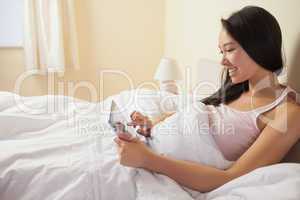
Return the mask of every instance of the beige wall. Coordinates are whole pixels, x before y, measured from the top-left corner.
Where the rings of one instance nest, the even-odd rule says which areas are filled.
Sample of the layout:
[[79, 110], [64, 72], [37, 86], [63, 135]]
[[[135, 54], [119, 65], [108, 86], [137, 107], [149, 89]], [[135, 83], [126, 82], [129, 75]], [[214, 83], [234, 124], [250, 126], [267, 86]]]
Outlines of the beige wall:
[[279, 1], [277, 0], [212, 0], [208, 1], [190, 0], [166, 0], [166, 26], [165, 55], [176, 58], [182, 67], [191, 66], [192, 86], [194, 86], [200, 77], [200, 81], [207, 80], [216, 84], [217, 78], [220, 70], [216, 70], [214, 66], [208, 67], [203, 64], [199, 70], [195, 67], [200, 59], [206, 59], [218, 62], [220, 58], [218, 47], [218, 36], [220, 28], [220, 19], [222, 16], [226, 17], [232, 12], [241, 8], [247, 5], [259, 5], [270, 11], [278, 20], [282, 28], [284, 47], [287, 59], [287, 65], [290, 69], [293, 68], [293, 73], [290, 73], [289, 78], [292, 82], [292, 85], [300, 91], [300, 82], [295, 75], [300, 73], [299, 59], [300, 51], [299, 47], [300, 37], [300, 24], [298, 19], [300, 19], [300, 13], [298, 8], [300, 8], [300, 1], [296, 0]]
[[[203, 66], [199, 68], [195, 67], [199, 59], [206, 59], [218, 62], [220, 58], [218, 53], [217, 40], [220, 27], [220, 18], [246, 5], [259, 5], [264, 7], [275, 15], [282, 27], [285, 50], [290, 70], [289, 78], [294, 86], [300, 91], [300, 80], [295, 76], [299, 73], [299, 67], [293, 67], [299, 65], [300, 45], [300, 23], [296, 20], [300, 18], [300, 14], [297, 9], [300, 5], [300, 1], [296, 0], [281, 1], [273, 0], [213, 0], [209, 1], [189, 0], [128, 0], [124, 1], [114, 0], [76, 0], [76, 14], [78, 30], [81, 69], [77, 71], [67, 67], [64, 76], [55, 75], [54, 80], [54, 90], [52, 84], [48, 84], [49, 78], [42, 75], [33, 75], [22, 82], [20, 94], [25, 95], [40, 95], [50, 93], [72, 95], [72, 90], [68, 89], [68, 84], [82, 85], [84, 86], [76, 90], [75, 96], [87, 100], [91, 100], [89, 91], [86, 85], [96, 92], [97, 99], [101, 99], [125, 89], [131, 88], [127, 78], [117, 75], [110, 75], [106, 74], [103, 80], [104, 85], [100, 85], [100, 70], [109, 69], [118, 69], [124, 71], [132, 80], [135, 88], [144, 81], [152, 81], [153, 74], [161, 56], [165, 55], [177, 59], [182, 67], [191, 66], [190, 72], [193, 86], [199, 80], [207, 80], [217, 85], [217, 78], [221, 69]], [[16, 79], [24, 73], [22, 49], [0, 49], [0, 90], [13, 91]]]
[[[121, 90], [130, 88], [131, 86], [128, 80], [120, 75], [105, 74], [102, 85], [100, 85], [100, 70], [109, 69], [114, 69], [121, 70], [126, 73], [133, 82], [133, 87], [137, 87], [141, 83], [147, 81], [152, 82], [154, 71], [163, 53], [164, 41], [165, 5], [164, 0], [128, 0], [124, 1], [116, 0], [75, 0], [76, 10], [76, 18], [78, 30], [81, 69], [77, 71], [73, 69], [67, 68], [64, 76], [58, 75], [53, 76], [54, 84], [48, 84], [51, 79], [44, 75], [33, 75], [24, 80], [21, 85], [21, 95], [41, 95], [50, 93], [72, 95], [72, 89], [68, 89], [68, 85], [75, 88], [77, 83], [78, 88], [75, 94], [76, 97], [88, 100], [95, 100], [90, 98], [90, 93], [87, 87], [96, 92], [97, 99], [102, 99]], [[0, 50], [0, 91], [14, 91], [15, 83], [18, 78], [24, 73], [24, 61], [22, 49], [1, 49]]]

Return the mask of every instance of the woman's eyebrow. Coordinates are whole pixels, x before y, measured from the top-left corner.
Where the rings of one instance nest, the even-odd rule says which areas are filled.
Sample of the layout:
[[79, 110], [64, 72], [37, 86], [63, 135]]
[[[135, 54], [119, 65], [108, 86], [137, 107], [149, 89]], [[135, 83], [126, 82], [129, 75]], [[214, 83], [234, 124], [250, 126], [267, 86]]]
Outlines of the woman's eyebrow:
[[229, 42], [224, 44], [223, 45], [224, 48], [225, 46], [234, 44], [234, 42]]
[[[235, 43], [233, 42], [228, 42], [222, 45], [224, 47], [229, 45], [233, 45]], [[218, 46], [221, 50], [221, 46], [219, 45]]]

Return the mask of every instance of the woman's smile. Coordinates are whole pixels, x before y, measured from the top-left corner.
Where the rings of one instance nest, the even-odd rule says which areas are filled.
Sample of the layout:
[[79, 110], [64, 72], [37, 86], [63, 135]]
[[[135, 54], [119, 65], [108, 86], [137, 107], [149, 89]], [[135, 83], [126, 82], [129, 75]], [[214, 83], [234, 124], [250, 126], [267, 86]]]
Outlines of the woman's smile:
[[235, 76], [238, 72], [238, 68], [234, 67], [229, 69], [229, 73], [230, 77]]

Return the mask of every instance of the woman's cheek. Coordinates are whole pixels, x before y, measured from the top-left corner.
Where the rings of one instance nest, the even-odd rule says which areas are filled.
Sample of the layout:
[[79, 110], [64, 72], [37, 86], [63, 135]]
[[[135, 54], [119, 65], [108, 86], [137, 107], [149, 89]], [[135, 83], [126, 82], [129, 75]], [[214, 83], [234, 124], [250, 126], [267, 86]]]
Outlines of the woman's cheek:
[[238, 66], [241, 61], [240, 57], [239, 52], [234, 52], [230, 55], [231, 57], [232, 63], [234, 66]]

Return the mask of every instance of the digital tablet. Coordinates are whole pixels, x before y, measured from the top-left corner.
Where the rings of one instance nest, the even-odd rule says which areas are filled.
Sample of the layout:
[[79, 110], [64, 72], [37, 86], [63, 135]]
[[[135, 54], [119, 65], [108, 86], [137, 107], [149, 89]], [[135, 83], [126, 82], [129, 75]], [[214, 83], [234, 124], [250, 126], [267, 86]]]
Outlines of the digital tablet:
[[125, 118], [117, 105], [114, 100], [112, 100], [111, 105], [109, 117], [109, 121], [108, 122], [112, 128], [113, 128], [115, 133], [117, 134], [121, 132], [127, 132], [133, 135], [133, 136], [137, 135], [136, 129], [131, 126], [127, 126], [127, 123], [126, 118]]
[[141, 136], [137, 133], [136, 129], [131, 126], [129, 126], [128, 127], [126, 118], [124, 117], [121, 111], [117, 105], [114, 100], [112, 100], [111, 105], [110, 111], [109, 118], [108, 122], [113, 129], [116, 134], [117, 135], [122, 132], [126, 132], [130, 134], [135, 137], [138, 137], [141, 141], [145, 142], [146, 145], [150, 146], [150, 140], [152, 138], [140, 137]]

